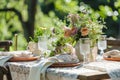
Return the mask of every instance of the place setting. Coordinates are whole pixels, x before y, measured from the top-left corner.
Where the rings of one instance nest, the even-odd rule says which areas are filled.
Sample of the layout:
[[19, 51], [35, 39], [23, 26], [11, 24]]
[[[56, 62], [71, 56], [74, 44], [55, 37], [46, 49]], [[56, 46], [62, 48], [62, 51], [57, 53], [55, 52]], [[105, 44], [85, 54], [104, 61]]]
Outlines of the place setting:
[[105, 60], [114, 61], [120, 61], [120, 51], [118, 50], [114, 50], [116, 49], [109, 51], [105, 53], [104, 54], [103, 56]]
[[97, 43], [98, 47], [98, 50], [100, 50], [100, 52], [96, 58], [97, 61], [103, 60], [114, 61], [120, 61], [120, 56], [119, 58], [120, 52], [118, 49], [114, 49], [108, 50], [106, 49], [110, 46], [107, 44], [107, 39], [106, 35], [102, 35], [100, 39], [98, 41], [98, 45]]
[[9, 52], [0, 52], [0, 56], [1, 58], [8, 57], [9, 57], [8, 62], [22, 62], [25, 61], [23, 62], [28, 61], [33, 61], [38, 59], [39, 58], [34, 56], [33, 57], [32, 52], [26, 51], [13, 51]]

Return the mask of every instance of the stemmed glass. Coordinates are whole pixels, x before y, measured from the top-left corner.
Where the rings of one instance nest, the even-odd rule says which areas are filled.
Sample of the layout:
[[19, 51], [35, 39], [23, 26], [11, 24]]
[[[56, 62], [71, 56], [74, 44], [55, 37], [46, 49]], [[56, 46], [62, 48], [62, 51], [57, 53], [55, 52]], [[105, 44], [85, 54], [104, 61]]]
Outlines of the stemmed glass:
[[100, 51], [100, 55], [102, 56], [104, 52], [104, 51], [107, 47], [106, 35], [101, 35], [100, 39], [98, 41], [98, 48]]
[[84, 58], [83, 65], [87, 63], [87, 56], [90, 52], [90, 39], [88, 38], [81, 38], [80, 41], [80, 52], [83, 56]]
[[103, 55], [104, 51], [107, 47], [106, 35], [101, 35], [100, 39], [98, 41], [98, 49], [100, 50], [100, 54], [97, 56], [97, 60], [101, 60]]
[[47, 48], [47, 43], [48, 39], [47, 41], [47, 36], [38, 36], [38, 48], [41, 52], [41, 58], [44, 58], [45, 56], [46, 51], [47, 53], [48, 46]]

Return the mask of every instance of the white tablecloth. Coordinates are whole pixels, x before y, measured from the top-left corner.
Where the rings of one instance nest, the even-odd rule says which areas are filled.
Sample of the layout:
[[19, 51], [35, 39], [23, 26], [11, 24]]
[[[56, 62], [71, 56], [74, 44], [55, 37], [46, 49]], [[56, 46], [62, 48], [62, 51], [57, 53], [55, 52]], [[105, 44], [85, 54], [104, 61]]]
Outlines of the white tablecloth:
[[[90, 71], [90, 73], [98, 71], [108, 72], [108, 73], [113, 80], [116, 80], [120, 80], [119, 76], [120, 74], [120, 62], [108, 61], [103, 61], [99, 62], [92, 62], [85, 66], [81, 68], [77, 68], [77, 69], [71, 67], [61, 68], [48, 68], [46, 72], [46, 80], [79, 80], [77, 79], [80, 74], [89, 73]], [[13, 80], [27, 80], [31, 65], [36, 64], [36, 61], [32, 61], [34, 62], [9, 62], [8, 64], [10, 68], [11, 73]], [[116, 77], [117, 74], [118, 78], [118, 79], [117, 78], [115, 79], [114, 76]], [[110, 75], [113, 74], [113, 76]]]
[[[68, 68], [48, 68], [46, 72], [46, 80], [78, 80], [77, 77], [78, 79], [78, 75], [89, 72], [95, 72], [95, 70], [92, 70], [83, 68], [75, 69], [71, 67], [66, 67]], [[9, 62], [8, 64], [10, 68], [10, 70], [12, 77], [13, 80], [27, 80], [31, 65], [33, 65], [37, 62], [34, 61], [32, 62]]]

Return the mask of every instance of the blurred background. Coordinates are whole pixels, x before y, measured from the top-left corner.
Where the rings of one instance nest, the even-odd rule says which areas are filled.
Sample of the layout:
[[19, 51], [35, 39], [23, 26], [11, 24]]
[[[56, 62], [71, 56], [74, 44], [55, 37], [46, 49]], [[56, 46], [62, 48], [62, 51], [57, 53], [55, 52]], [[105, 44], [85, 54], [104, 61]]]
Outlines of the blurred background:
[[[34, 31], [39, 27], [58, 27], [60, 23], [57, 23], [61, 20], [64, 20], [65, 16], [69, 14], [70, 13], [77, 13], [82, 7], [80, 6], [87, 6], [88, 10], [89, 9], [91, 16], [92, 17], [98, 17], [104, 18], [104, 20], [106, 23], [107, 28], [103, 29], [103, 31], [106, 35], [107, 33], [107, 37], [113, 37], [119, 39], [120, 37], [120, 14], [119, 16], [120, 10], [120, 0], [0, 0], [0, 40], [13, 40], [14, 42], [14, 35], [17, 34], [18, 34], [18, 50], [22, 50], [27, 48], [26, 47], [31, 38], [28, 37], [33, 37], [34, 35]], [[12, 51], [12, 48], [11, 49]]]

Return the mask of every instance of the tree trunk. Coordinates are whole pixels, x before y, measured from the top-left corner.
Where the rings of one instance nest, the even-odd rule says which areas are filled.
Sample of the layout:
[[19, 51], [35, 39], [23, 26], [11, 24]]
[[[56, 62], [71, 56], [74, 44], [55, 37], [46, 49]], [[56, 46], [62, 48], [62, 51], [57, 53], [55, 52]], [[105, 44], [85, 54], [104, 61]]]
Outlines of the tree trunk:
[[29, 40], [30, 42], [30, 38], [28, 37], [34, 37], [34, 28], [35, 24], [34, 26], [35, 21], [35, 17], [36, 11], [37, 0], [29, 0], [28, 3], [28, 22], [27, 20], [26, 25], [23, 26], [28, 28], [23, 30], [25, 30], [24, 33], [25, 31], [25, 36], [28, 42]]
[[35, 18], [36, 10], [37, 0], [29, 0], [27, 4], [28, 6], [28, 20], [26, 21], [23, 20], [22, 15], [17, 9], [13, 8], [8, 8], [0, 9], [0, 12], [14, 12], [18, 17], [22, 25], [22, 27], [24, 31], [24, 35], [27, 41], [29, 42], [30, 40], [29, 36], [30, 37], [32, 37], [33, 39], [34, 35], [34, 28], [35, 24], [34, 26], [35, 22]]

